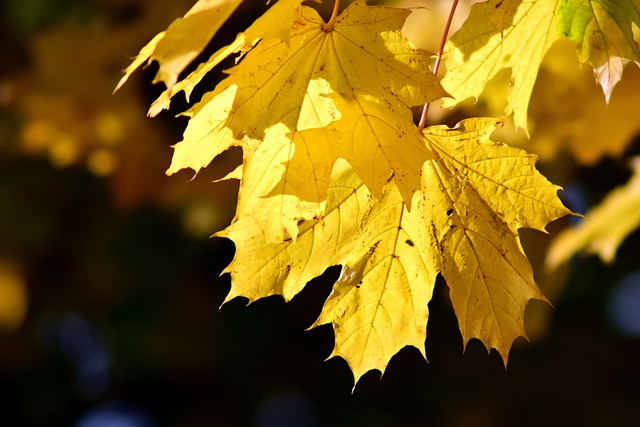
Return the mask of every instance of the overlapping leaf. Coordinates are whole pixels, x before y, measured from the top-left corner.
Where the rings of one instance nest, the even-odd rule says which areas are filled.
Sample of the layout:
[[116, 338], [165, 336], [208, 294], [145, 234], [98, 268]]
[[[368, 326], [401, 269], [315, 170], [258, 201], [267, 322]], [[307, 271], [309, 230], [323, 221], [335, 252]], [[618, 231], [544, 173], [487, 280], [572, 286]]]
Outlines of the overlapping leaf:
[[470, 97], [477, 98], [481, 93], [485, 84], [501, 70], [507, 68], [511, 68], [511, 84], [506, 114], [514, 113], [514, 120], [517, 127], [527, 130], [527, 108], [540, 63], [547, 50], [557, 38], [557, 19], [555, 13], [558, 0], [492, 0], [476, 4], [472, 7], [470, 15], [461, 28], [451, 38], [445, 47], [443, 57], [447, 72], [442, 81], [443, 86], [454, 97], [445, 101], [444, 106], [450, 107]]
[[272, 38], [287, 42], [289, 35], [289, 29], [296, 17], [295, 10], [303, 0], [279, 0], [243, 32], [238, 34], [234, 42], [218, 50], [206, 61], [200, 64], [197, 69], [178, 82], [171, 88], [166, 89], [152, 105], [149, 111], [149, 116], [155, 116], [170, 105], [170, 99], [177, 93], [184, 90], [188, 102], [192, 92], [195, 87], [205, 76], [209, 72], [230, 55], [239, 53], [243, 54], [251, 50], [260, 40]]
[[[337, 336], [333, 355], [346, 359], [357, 380], [370, 369], [384, 370], [392, 356], [407, 345], [417, 347], [423, 355], [429, 304], [437, 274], [442, 274], [447, 281], [465, 345], [471, 338], [478, 338], [489, 348], [496, 348], [506, 362], [510, 346], [517, 337], [525, 335], [523, 320], [526, 303], [533, 298], [544, 299], [534, 282], [530, 266], [519, 242], [518, 228], [527, 227], [543, 230], [547, 223], [570, 212], [557, 200], [557, 189], [536, 171], [534, 155], [490, 141], [489, 136], [499, 122], [494, 119], [468, 119], [452, 130], [443, 126], [427, 128], [421, 135], [413, 122], [409, 108], [448, 95], [429, 71], [429, 54], [414, 48], [400, 33], [409, 10], [367, 6], [359, 0], [351, 5], [328, 27], [313, 8], [300, 6], [300, 0], [282, 0], [262, 18], [183, 81], [169, 87], [152, 108], [152, 114], [167, 106], [172, 94], [181, 89], [188, 94], [210, 69], [233, 52], [245, 54], [237, 66], [228, 71], [229, 76], [186, 113], [190, 118], [183, 140], [177, 144], [168, 174], [188, 167], [197, 172], [223, 151], [236, 144], [243, 148], [243, 165], [226, 178], [241, 178], [236, 217], [229, 227], [217, 235], [234, 240], [237, 253], [226, 271], [231, 274], [232, 287], [226, 301], [242, 295], [251, 302], [270, 295], [281, 295], [289, 301], [311, 280], [331, 265], [343, 265], [342, 273], [314, 326], [331, 323]], [[503, 0], [475, 6], [467, 30], [453, 37], [447, 52], [449, 87], [459, 99], [478, 95], [487, 79], [506, 66], [513, 69], [512, 109], [520, 126], [526, 125], [526, 107], [540, 59], [556, 35], [556, 0], [525, 1]], [[156, 40], [140, 57], [152, 58]], [[286, 22], [275, 30], [270, 19]]]
[[201, 53], [215, 34], [243, 0], [199, 0], [182, 18], [178, 18], [164, 31], [156, 35], [141, 51], [129, 67], [125, 70], [125, 74], [117, 85], [116, 90], [120, 88], [137, 68], [146, 63], [156, 60], [159, 64], [159, 69], [153, 82], [163, 82], [170, 91], [178, 79], [179, 74]]
[[[232, 288], [226, 299], [228, 301], [238, 296], [246, 297], [250, 302], [274, 294], [281, 295], [288, 301], [300, 291], [308, 281], [319, 275], [328, 267], [339, 263], [340, 258], [349, 253], [353, 245], [353, 236], [357, 231], [363, 218], [375, 202], [352, 169], [343, 161], [339, 161], [334, 168], [335, 172], [327, 194], [327, 203], [323, 220], [306, 220], [301, 223], [297, 241], [288, 240], [281, 243], [271, 243], [266, 240], [262, 228], [251, 214], [243, 215], [216, 236], [231, 238], [236, 244], [236, 254], [234, 260], [226, 269], [232, 276]], [[256, 196], [255, 204], [269, 202]]]
[[[238, 196], [238, 204], [236, 210], [236, 218], [248, 215], [253, 217], [260, 226], [267, 241], [272, 242], [291, 239], [296, 240], [298, 233], [298, 222], [306, 219], [322, 217], [326, 201], [318, 202], [308, 202], [288, 193], [288, 176], [295, 172], [289, 168], [285, 168], [284, 164], [291, 156], [294, 149], [292, 141], [287, 137], [288, 131], [284, 125], [275, 125], [266, 135], [264, 141], [251, 141], [244, 147], [241, 184]], [[271, 197], [262, 197], [271, 191], [275, 194]]]
[[497, 123], [494, 119], [469, 119], [453, 130], [443, 127], [427, 128], [423, 142], [438, 156], [424, 165], [421, 191], [414, 194], [414, 208], [409, 211], [395, 184], [386, 185], [380, 200], [376, 201], [351, 168], [343, 161], [337, 164], [330, 180], [324, 218], [301, 222], [297, 242], [268, 243], [257, 221], [250, 215], [243, 215], [220, 235], [231, 238], [237, 245], [236, 256], [227, 271], [231, 273], [232, 289], [227, 299], [245, 295], [251, 301], [268, 295], [281, 294], [288, 300], [301, 290], [305, 283], [331, 265], [342, 264], [343, 270], [315, 325], [332, 323], [336, 334], [334, 354], [346, 359], [357, 380], [370, 369], [384, 370], [390, 358], [405, 345], [416, 346], [423, 354], [429, 303], [436, 275], [441, 272], [447, 281], [465, 343], [472, 338], [479, 338], [490, 348], [496, 348], [506, 361], [510, 345], [517, 336], [524, 335], [523, 314], [528, 299], [543, 297], [533, 281], [530, 266], [519, 243], [517, 229], [521, 227], [543, 228], [546, 223], [568, 212], [556, 197], [557, 188], [534, 170], [535, 158], [520, 150], [491, 142], [487, 137]]
[[[326, 127], [329, 122], [335, 131], [325, 133], [326, 150], [307, 149], [306, 154], [317, 168], [310, 175], [307, 167], [291, 166], [300, 173], [289, 176], [288, 188], [292, 190], [307, 187], [312, 180], [317, 191], [302, 193], [313, 202], [323, 201], [332, 164], [338, 157], [346, 157], [376, 196], [381, 196], [383, 186], [393, 173], [406, 201], [410, 201], [412, 193], [419, 188], [419, 174], [414, 169], [430, 157], [429, 150], [419, 142], [417, 131], [408, 115], [406, 108], [439, 98], [446, 94], [428, 70], [429, 54], [414, 48], [401, 34], [402, 24], [410, 11], [383, 7], [368, 7], [358, 1], [348, 7], [338, 18], [332, 31], [325, 31], [324, 23], [314, 9], [301, 7], [287, 42], [274, 39], [264, 40], [245, 56], [238, 66], [229, 71], [230, 75], [189, 112], [191, 119], [183, 141], [175, 145], [176, 153], [169, 172], [189, 167], [197, 171], [225, 147], [239, 144], [244, 136], [260, 140], [264, 139], [267, 131], [277, 124], [283, 124], [292, 132], [290, 139], [306, 138], [295, 133]], [[388, 148], [392, 142], [379, 140], [376, 135], [382, 126], [395, 134], [394, 141], [403, 140], [404, 149], [393, 152]], [[210, 104], [217, 105], [230, 91], [235, 91], [233, 105], [222, 115], [219, 108], [210, 108]], [[355, 137], [345, 137], [356, 123], [362, 123]], [[359, 161], [363, 152], [369, 153], [374, 163]], [[189, 152], [197, 152], [199, 160], [192, 162]], [[345, 112], [349, 116], [346, 121], [342, 116]]]
[[640, 0], [561, 0], [558, 10], [558, 30], [576, 44], [580, 61], [584, 63], [589, 62], [594, 69], [597, 81], [601, 85], [608, 103], [614, 87], [622, 77], [624, 67], [630, 62], [634, 62], [640, 67], [640, 51], [633, 33], [633, 25], [640, 28]]
[[444, 61], [448, 71], [441, 83], [454, 99], [445, 101], [445, 106], [452, 106], [470, 97], [478, 98], [487, 82], [503, 69], [511, 68], [511, 82], [505, 114], [514, 113], [515, 125], [527, 130], [527, 108], [540, 63], [548, 48], [561, 36], [566, 36], [576, 43], [581, 61], [590, 62], [608, 100], [614, 85], [620, 80], [624, 66], [632, 60], [640, 65], [638, 46], [634, 39], [632, 25], [640, 26], [640, 2], [636, 0], [490, 0], [473, 6], [469, 17], [460, 30], [448, 41], [444, 54]]
[[[382, 197], [382, 187], [389, 177], [391, 172], [395, 173], [394, 179], [405, 201], [410, 201], [420, 181], [420, 171], [425, 161], [434, 157], [424, 146], [412, 120], [411, 111], [405, 107], [384, 103], [377, 99], [356, 94], [350, 101], [337, 97], [335, 105], [341, 113], [341, 120], [332, 122], [325, 126], [320, 136], [317, 129], [304, 130], [298, 134], [305, 142], [296, 144], [295, 154], [288, 164], [288, 168], [301, 171], [313, 165], [313, 175], [300, 173], [300, 179], [291, 185], [307, 185], [315, 191], [308, 196], [305, 191], [294, 193], [303, 200], [323, 200], [325, 189], [321, 186], [328, 179], [332, 164], [336, 158], [345, 158], [357, 170], [364, 183], [372, 192], [376, 198]], [[315, 184], [308, 185], [308, 176], [313, 176]]]
[[451, 290], [450, 294], [465, 344], [472, 338], [478, 338], [489, 348], [496, 348], [506, 362], [509, 349], [516, 337], [525, 335], [523, 316], [527, 301], [532, 298], [544, 299], [534, 282], [530, 265], [521, 248], [517, 230], [524, 227], [542, 230], [548, 222], [570, 213], [557, 198], [558, 187], [548, 182], [534, 167], [536, 157], [521, 150], [492, 142], [487, 138], [497, 123], [492, 119], [468, 119], [453, 130], [440, 126], [427, 129], [425, 133], [427, 143], [440, 159], [425, 165], [423, 182], [426, 208], [436, 231], [437, 249], [443, 257], [441, 271]]

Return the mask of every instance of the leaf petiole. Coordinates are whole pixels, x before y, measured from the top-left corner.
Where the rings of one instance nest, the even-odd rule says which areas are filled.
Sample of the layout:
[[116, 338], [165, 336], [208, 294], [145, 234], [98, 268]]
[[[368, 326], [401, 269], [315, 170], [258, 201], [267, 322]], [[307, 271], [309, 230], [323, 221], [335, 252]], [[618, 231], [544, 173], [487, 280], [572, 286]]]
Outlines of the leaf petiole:
[[329, 32], [333, 31], [335, 24], [336, 19], [338, 15], [340, 4], [340, 0], [335, 0], [334, 4], [334, 8], [332, 12], [332, 14], [329, 21], [328, 22], [324, 24], [322, 28], [324, 32]]
[[[445, 44], [447, 40], [454, 14], [458, 4], [458, 0], [453, 0], [453, 1], [449, 16], [444, 29], [443, 34], [439, 48], [436, 58], [433, 70], [433, 75], [437, 76]], [[421, 134], [425, 125], [430, 103], [425, 103], [420, 120], [418, 126], [418, 130]]]

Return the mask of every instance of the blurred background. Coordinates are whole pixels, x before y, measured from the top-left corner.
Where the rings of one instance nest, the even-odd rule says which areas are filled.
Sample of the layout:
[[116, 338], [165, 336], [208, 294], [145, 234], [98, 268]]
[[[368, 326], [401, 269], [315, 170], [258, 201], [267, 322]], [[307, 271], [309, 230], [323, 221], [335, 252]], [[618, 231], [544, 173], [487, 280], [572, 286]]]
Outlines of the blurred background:
[[[191, 0], [3, 0], [0, 7], [0, 34], [3, 50], [0, 62], [0, 426], [152, 427], [161, 426], [536, 426], [541, 425], [634, 426], [640, 423], [640, 234], [636, 231], [625, 240], [614, 263], [606, 265], [593, 256], [575, 258], [568, 266], [549, 272], [542, 264], [553, 235], [574, 220], [565, 218], [549, 226], [550, 235], [524, 230], [521, 235], [541, 287], [554, 305], [532, 302], [526, 311], [530, 341], [516, 341], [506, 371], [499, 356], [473, 340], [464, 351], [445, 283], [439, 279], [430, 309], [426, 363], [417, 350], [406, 348], [393, 358], [382, 379], [377, 371], [366, 374], [352, 393], [353, 377], [344, 361], [330, 358], [334, 335], [328, 325], [305, 332], [317, 317], [340, 268], [332, 267], [288, 304], [273, 296], [248, 306], [239, 298], [219, 308], [230, 286], [228, 275], [219, 276], [234, 254], [232, 242], [208, 236], [227, 226], [234, 214], [236, 183], [212, 183], [239, 164], [240, 153], [231, 149], [193, 180], [189, 171], [165, 177], [172, 153], [171, 145], [179, 141], [187, 120], [174, 116], [187, 107], [183, 99], [153, 120], [146, 117], [147, 107], [164, 88], [150, 85], [158, 65], [139, 71], [115, 96], [111, 93], [131, 59], [148, 40], [191, 7]], [[630, 65], [608, 108], [588, 66], [581, 70], [571, 46], [561, 45], [549, 53], [538, 78], [530, 110], [531, 140], [507, 127], [495, 137], [541, 155], [540, 171], [565, 189], [561, 196], [572, 210], [583, 213], [631, 176], [630, 160], [639, 152], [640, 71]], [[394, 2], [421, 7], [409, 20], [405, 31], [418, 46], [436, 51], [449, 1]], [[476, 105], [466, 104], [450, 113], [431, 108], [430, 122], [453, 125], [461, 118], [482, 114], [501, 115], [507, 73], [491, 82], [486, 95]], [[214, 39], [203, 58], [230, 41], [266, 9], [264, 2], [247, 0]], [[218, 71], [199, 86], [195, 99], [214, 87], [221, 75]], [[472, 2], [462, 2], [457, 16], [460, 23]], [[326, 15], [331, 3], [321, 7]]]

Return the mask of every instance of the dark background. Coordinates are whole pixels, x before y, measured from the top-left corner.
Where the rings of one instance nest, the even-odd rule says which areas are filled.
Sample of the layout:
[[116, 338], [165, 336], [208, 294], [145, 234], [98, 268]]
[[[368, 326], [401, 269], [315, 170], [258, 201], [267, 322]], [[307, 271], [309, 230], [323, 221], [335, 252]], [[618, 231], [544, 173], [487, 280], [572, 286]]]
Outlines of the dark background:
[[[151, 86], [155, 66], [140, 72], [116, 96], [110, 94], [128, 61], [143, 44], [191, 5], [186, 0], [164, 11], [145, 0], [59, 0], [7, 0], [1, 5], [3, 52], [0, 72], [0, 265], [17, 284], [26, 301], [26, 311], [3, 323], [0, 333], [0, 426], [146, 427], [157, 426], [536, 426], [541, 425], [640, 426], [640, 341], [637, 330], [620, 329], [621, 300], [630, 303], [632, 317], [640, 308], [637, 276], [630, 276], [635, 288], [619, 284], [639, 269], [640, 234], [634, 232], [621, 247], [615, 264], [606, 267], [596, 257], [576, 258], [568, 270], [549, 278], [538, 268], [551, 237], [535, 232], [523, 232], [524, 243], [553, 307], [536, 301], [528, 307], [531, 344], [520, 338], [514, 345], [506, 371], [499, 356], [473, 340], [464, 351], [445, 283], [439, 279], [430, 308], [426, 362], [415, 349], [405, 349], [393, 358], [381, 380], [378, 372], [366, 373], [352, 393], [353, 377], [343, 359], [324, 360], [331, 352], [334, 334], [328, 325], [309, 331], [340, 270], [333, 267], [287, 304], [275, 296], [250, 305], [238, 298], [219, 308], [230, 286], [228, 275], [218, 276], [234, 255], [231, 241], [207, 237], [231, 221], [237, 188], [231, 183], [211, 184], [237, 164], [240, 154], [232, 150], [191, 182], [188, 171], [166, 178], [172, 144], [179, 140], [186, 120], [172, 117], [185, 107], [184, 100], [155, 120], [145, 118], [145, 109], [162, 88]], [[629, 177], [626, 163], [638, 145], [633, 145], [621, 159], [605, 159], [592, 168], [582, 168], [563, 158], [562, 164], [540, 165], [544, 172], [563, 166], [564, 196], [572, 209], [582, 211]], [[220, 31], [204, 58], [246, 26], [265, 7], [248, 4]], [[107, 116], [119, 123], [120, 134], [94, 133]], [[96, 154], [105, 152], [118, 162], [116, 168], [101, 168]], [[552, 233], [569, 220], [563, 219], [549, 227]], [[214, 87], [216, 75], [199, 92]], [[75, 155], [64, 155], [69, 140]], [[621, 294], [623, 287], [636, 293]]]

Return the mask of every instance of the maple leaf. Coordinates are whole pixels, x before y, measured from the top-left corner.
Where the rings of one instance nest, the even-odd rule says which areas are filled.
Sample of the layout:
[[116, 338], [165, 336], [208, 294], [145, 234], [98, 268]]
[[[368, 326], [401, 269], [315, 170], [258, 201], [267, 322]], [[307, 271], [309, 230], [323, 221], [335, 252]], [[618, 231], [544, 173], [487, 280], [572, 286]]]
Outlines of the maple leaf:
[[[532, 269], [520, 243], [518, 229], [525, 227], [543, 231], [550, 221], [570, 213], [557, 198], [558, 189], [535, 170], [536, 155], [489, 140], [500, 120], [483, 118], [463, 120], [454, 129], [437, 125], [420, 132], [413, 122], [410, 108], [448, 95], [429, 70], [430, 54], [415, 48], [401, 33], [410, 10], [353, 3], [327, 25], [314, 9], [300, 5], [300, 0], [281, 0], [228, 46], [221, 49], [179, 84], [176, 80], [194, 49], [179, 47], [180, 55], [160, 58], [156, 52], [163, 41], [173, 47], [169, 34], [184, 35], [180, 21], [145, 47], [121, 83], [144, 61], [157, 59], [167, 72], [158, 74], [168, 87], [152, 107], [151, 115], [167, 107], [174, 93], [184, 90], [187, 96], [206, 74], [230, 54], [240, 53], [239, 61], [224, 80], [185, 113], [190, 119], [182, 141], [176, 144], [168, 175], [186, 167], [197, 172], [234, 144], [243, 148], [243, 164], [223, 179], [241, 179], [236, 215], [230, 227], [216, 234], [236, 243], [236, 255], [225, 271], [231, 274], [232, 286], [225, 302], [240, 296], [252, 301], [271, 295], [281, 295], [287, 302], [331, 265], [342, 265], [342, 272], [314, 325], [332, 324], [336, 336], [332, 356], [344, 357], [357, 380], [370, 369], [383, 372], [392, 356], [405, 346], [415, 346], [423, 355], [429, 304], [438, 273], [446, 280], [465, 346], [476, 337], [489, 349], [496, 348], [506, 364], [511, 345], [518, 336], [525, 336], [524, 312], [529, 299], [545, 299], [533, 279]], [[541, 59], [558, 35], [558, 0], [494, 0], [474, 6], [467, 24], [449, 42], [444, 56], [449, 70], [444, 80], [458, 101], [481, 92], [485, 83], [503, 68], [512, 68], [512, 85], [507, 112], [514, 112], [516, 125], [526, 128], [527, 105]], [[238, 3], [214, 1], [206, 4], [231, 13]], [[220, 28], [215, 22], [212, 29], [196, 34], [196, 50], [199, 54], [205, 35]]]
[[605, 263], [611, 263], [614, 259], [617, 249], [625, 238], [640, 225], [640, 159], [636, 158], [634, 162], [634, 173], [628, 183], [610, 192], [600, 204], [589, 211], [577, 226], [565, 230], [556, 236], [547, 255], [546, 264], [550, 269], [554, 269], [567, 261], [577, 253], [584, 250], [588, 253], [597, 254]]
[[146, 62], [157, 60], [160, 66], [153, 83], [162, 81], [170, 91], [178, 79], [179, 74], [200, 54], [219, 29], [243, 0], [199, 0], [183, 17], [176, 20], [164, 31], [156, 35], [148, 44], [144, 46], [130, 66], [126, 68], [125, 73], [116, 87], [116, 91], [125, 83], [133, 72]]
[[[171, 97], [184, 90], [188, 102], [192, 92], [195, 87], [205, 76], [209, 72], [230, 55], [238, 53], [244, 54], [251, 50], [260, 40], [272, 38], [288, 42], [289, 30], [296, 17], [295, 10], [303, 0], [279, 0], [243, 32], [238, 34], [234, 42], [219, 49], [206, 61], [202, 63], [186, 77], [178, 82], [171, 88], [166, 89], [152, 104], [148, 115], [154, 117], [163, 110], [169, 108]], [[240, 57], [235, 60], [240, 61]]]
[[515, 125], [527, 130], [527, 108], [540, 63], [547, 50], [557, 38], [557, 19], [555, 13], [558, 0], [491, 0], [473, 5], [468, 18], [460, 29], [450, 38], [444, 49], [443, 58], [447, 71], [442, 80], [443, 87], [452, 95], [453, 99], [445, 99], [443, 105], [448, 108], [470, 97], [478, 98], [487, 82], [503, 69], [511, 68], [511, 82], [505, 115], [513, 113]]
[[247, 297], [250, 302], [272, 295], [282, 295], [287, 302], [301, 291], [305, 284], [314, 277], [319, 276], [328, 267], [339, 263], [340, 258], [349, 252], [353, 244], [353, 236], [358, 232], [360, 221], [375, 202], [350, 166], [344, 160], [339, 160], [335, 165], [327, 196], [325, 212], [322, 220], [306, 220], [301, 223], [297, 241], [289, 240], [277, 243], [267, 241], [262, 228], [253, 215], [241, 215], [226, 229], [215, 235], [230, 238], [236, 245], [236, 254], [231, 264], [224, 270], [232, 276], [232, 287], [224, 302], [239, 296]]
[[[305, 219], [322, 217], [326, 201], [318, 203], [305, 201], [287, 193], [288, 181], [286, 177], [294, 173], [290, 168], [285, 168], [284, 162], [288, 161], [294, 148], [292, 142], [288, 137], [288, 129], [283, 125], [277, 125], [266, 134], [264, 141], [248, 141], [243, 148], [242, 178], [238, 195], [238, 201], [235, 218], [247, 215], [252, 216], [261, 227], [267, 241], [273, 242], [285, 239], [297, 239], [298, 233], [298, 222]], [[271, 191], [271, 195], [262, 197]]]
[[597, 81], [601, 85], [608, 103], [614, 86], [621, 80], [624, 67], [630, 62], [634, 62], [640, 67], [640, 51], [634, 37], [632, 25], [640, 26], [640, 0], [562, 0], [558, 8], [558, 30], [576, 44], [580, 61], [584, 63], [589, 62], [594, 69]]
[[[410, 202], [414, 191], [419, 187], [421, 169], [424, 162], [434, 157], [425, 147], [413, 122], [410, 110], [390, 103], [383, 103], [374, 98], [355, 96], [352, 100], [336, 99], [336, 106], [341, 114], [341, 119], [327, 124], [320, 133], [317, 129], [304, 130], [298, 133], [295, 152], [287, 167], [297, 171], [304, 171], [312, 166], [314, 171], [300, 174], [296, 178], [289, 177], [289, 184], [297, 188], [304, 188], [291, 193], [304, 200], [315, 201], [323, 200], [328, 176], [333, 162], [338, 158], [344, 158], [358, 171], [362, 180], [376, 198], [382, 197], [382, 188], [387, 181], [391, 171], [405, 201]], [[308, 176], [313, 176], [314, 181], [310, 186]]]
[[640, 65], [638, 46], [634, 39], [632, 25], [640, 26], [640, 0], [492, 0], [473, 5], [468, 19], [446, 44], [442, 57], [448, 70], [441, 82], [454, 99], [445, 99], [443, 105], [449, 108], [468, 98], [478, 98], [487, 82], [503, 69], [511, 69], [510, 89], [505, 115], [514, 114], [515, 125], [527, 131], [527, 109], [540, 64], [546, 52], [559, 37], [566, 36], [577, 45], [579, 57], [582, 62], [589, 61], [594, 69], [598, 82], [602, 85], [607, 101], [615, 84], [620, 80], [624, 66], [632, 61]]
[[551, 184], [535, 168], [536, 157], [516, 148], [492, 142], [488, 137], [499, 122], [494, 119], [470, 119], [461, 122], [454, 130], [440, 125], [425, 129], [427, 143], [440, 160], [426, 163], [423, 173], [425, 205], [434, 227], [439, 250], [443, 258], [441, 271], [449, 286], [451, 299], [465, 344], [472, 338], [478, 338], [489, 348], [497, 349], [506, 363], [510, 345], [519, 336], [525, 336], [524, 323], [524, 310], [528, 300], [533, 298], [544, 299], [533, 279], [530, 265], [521, 247], [517, 229], [525, 227], [543, 231], [547, 223], [571, 212], [562, 205], [557, 196], [558, 187]]
[[[290, 189], [303, 188], [313, 179], [316, 183], [316, 194], [304, 193], [315, 203], [323, 200], [332, 164], [340, 156], [348, 157], [375, 195], [379, 196], [389, 176], [397, 171], [397, 182], [407, 200], [419, 186], [419, 176], [411, 168], [431, 157], [428, 148], [418, 143], [416, 127], [400, 109], [437, 99], [446, 94], [428, 68], [429, 54], [414, 48], [401, 34], [402, 25], [410, 11], [385, 7], [370, 7], [357, 2], [351, 4], [338, 18], [332, 31], [326, 31], [324, 22], [314, 9], [302, 6], [287, 41], [273, 39], [263, 40], [243, 58], [239, 65], [228, 71], [230, 75], [187, 114], [192, 117], [185, 133], [185, 139], [175, 146], [176, 153], [168, 173], [187, 167], [197, 171], [217, 155], [222, 148], [241, 144], [244, 137], [264, 139], [267, 131], [277, 124], [282, 123], [292, 132], [291, 139], [296, 140], [295, 133], [325, 127], [330, 122], [335, 132], [325, 132], [325, 138], [330, 150], [308, 150], [307, 154], [318, 167], [315, 176], [301, 173], [290, 177]], [[373, 120], [395, 131], [407, 147], [394, 153], [384, 148], [376, 136], [379, 126], [370, 125]], [[356, 153], [365, 151], [378, 160], [374, 164], [358, 162]], [[334, 136], [347, 134], [359, 121], [366, 124], [358, 127], [357, 140]], [[224, 103], [224, 114], [212, 106]], [[232, 106], [228, 105], [230, 91], [235, 93]], [[187, 152], [198, 152], [198, 157], [181, 154]]]
[[451, 297], [465, 342], [478, 337], [490, 348], [496, 348], [506, 361], [509, 348], [516, 337], [524, 334], [523, 316], [526, 303], [531, 298], [544, 298], [533, 281], [530, 265], [520, 246], [517, 229], [523, 227], [543, 229], [546, 223], [569, 212], [557, 198], [558, 187], [551, 184], [534, 169], [535, 157], [520, 150], [490, 141], [487, 137], [499, 122], [494, 119], [468, 119], [452, 130], [443, 126], [426, 128], [423, 141], [438, 157], [424, 164], [421, 190], [413, 195], [414, 208], [409, 210], [397, 187], [389, 181], [380, 199], [375, 198], [350, 166], [342, 160], [335, 163], [328, 189], [324, 216], [319, 219], [301, 221], [297, 239], [276, 243], [267, 242], [262, 228], [252, 215], [244, 214], [218, 236], [231, 238], [236, 244], [236, 256], [225, 272], [231, 273], [232, 287], [226, 301], [239, 296], [247, 297], [250, 302], [262, 297], [277, 294], [289, 300], [301, 290], [306, 282], [332, 265], [343, 264], [342, 272], [313, 327], [330, 322], [335, 330], [336, 342], [333, 354], [345, 358], [354, 373], [356, 382], [367, 370], [378, 369], [383, 373], [390, 358], [407, 344], [418, 348], [423, 355], [428, 309], [436, 275], [442, 272], [451, 290]]
[[[225, 302], [239, 296], [248, 298], [250, 302], [274, 294], [281, 295], [288, 301], [300, 291], [308, 281], [319, 275], [330, 265], [345, 264], [341, 276], [315, 325], [333, 320], [336, 336], [336, 348], [333, 355], [340, 355], [347, 360], [357, 379], [369, 369], [384, 369], [389, 359], [405, 345], [414, 345], [423, 352], [429, 301], [436, 273], [434, 254], [424, 251], [431, 259], [425, 262], [431, 266], [430, 273], [425, 271], [425, 263], [416, 245], [427, 243], [429, 230], [415, 209], [409, 214], [395, 185], [388, 185], [381, 201], [376, 201], [351, 167], [343, 160], [337, 160], [327, 194], [326, 208], [322, 220], [303, 221], [296, 242], [269, 243], [265, 239], [261, 228], [251, 215], [242, 216], [228, 228], [216, 236], [231, 238], [236, 244], [236, 256], [225, 272], [232, 274], [232, 288]], [[380, 334], [379, 339], [368, 339], [377, 329]], [[345, 293], [348, 299], [340, 298]]]
[[[424, 346], [428, 316], [428, 303], [431, 298], [439, 266], [438, 252], [434, 250], [434, 241], [428, 217], [424, 217], [416, 206], [409, 212], [396, 186], [389, 185], [379, 202], [371, 206], [359, 220], [361, 228], [352, 237], [350, 252], [336, 261], [343, 265], [342, 272], [313, 327], [329, 323], [333, 325], [335, 336], [335, 347], [330, 357], [339, 356], [346, 360], [354, 374], [356, 384], [363, 373], [376, 368], [383, 373], [391, 357], [407, 345], [415, 347], [426, 357]], [[420, 193], [416, 193], [413, 203], [421, 203]]]

